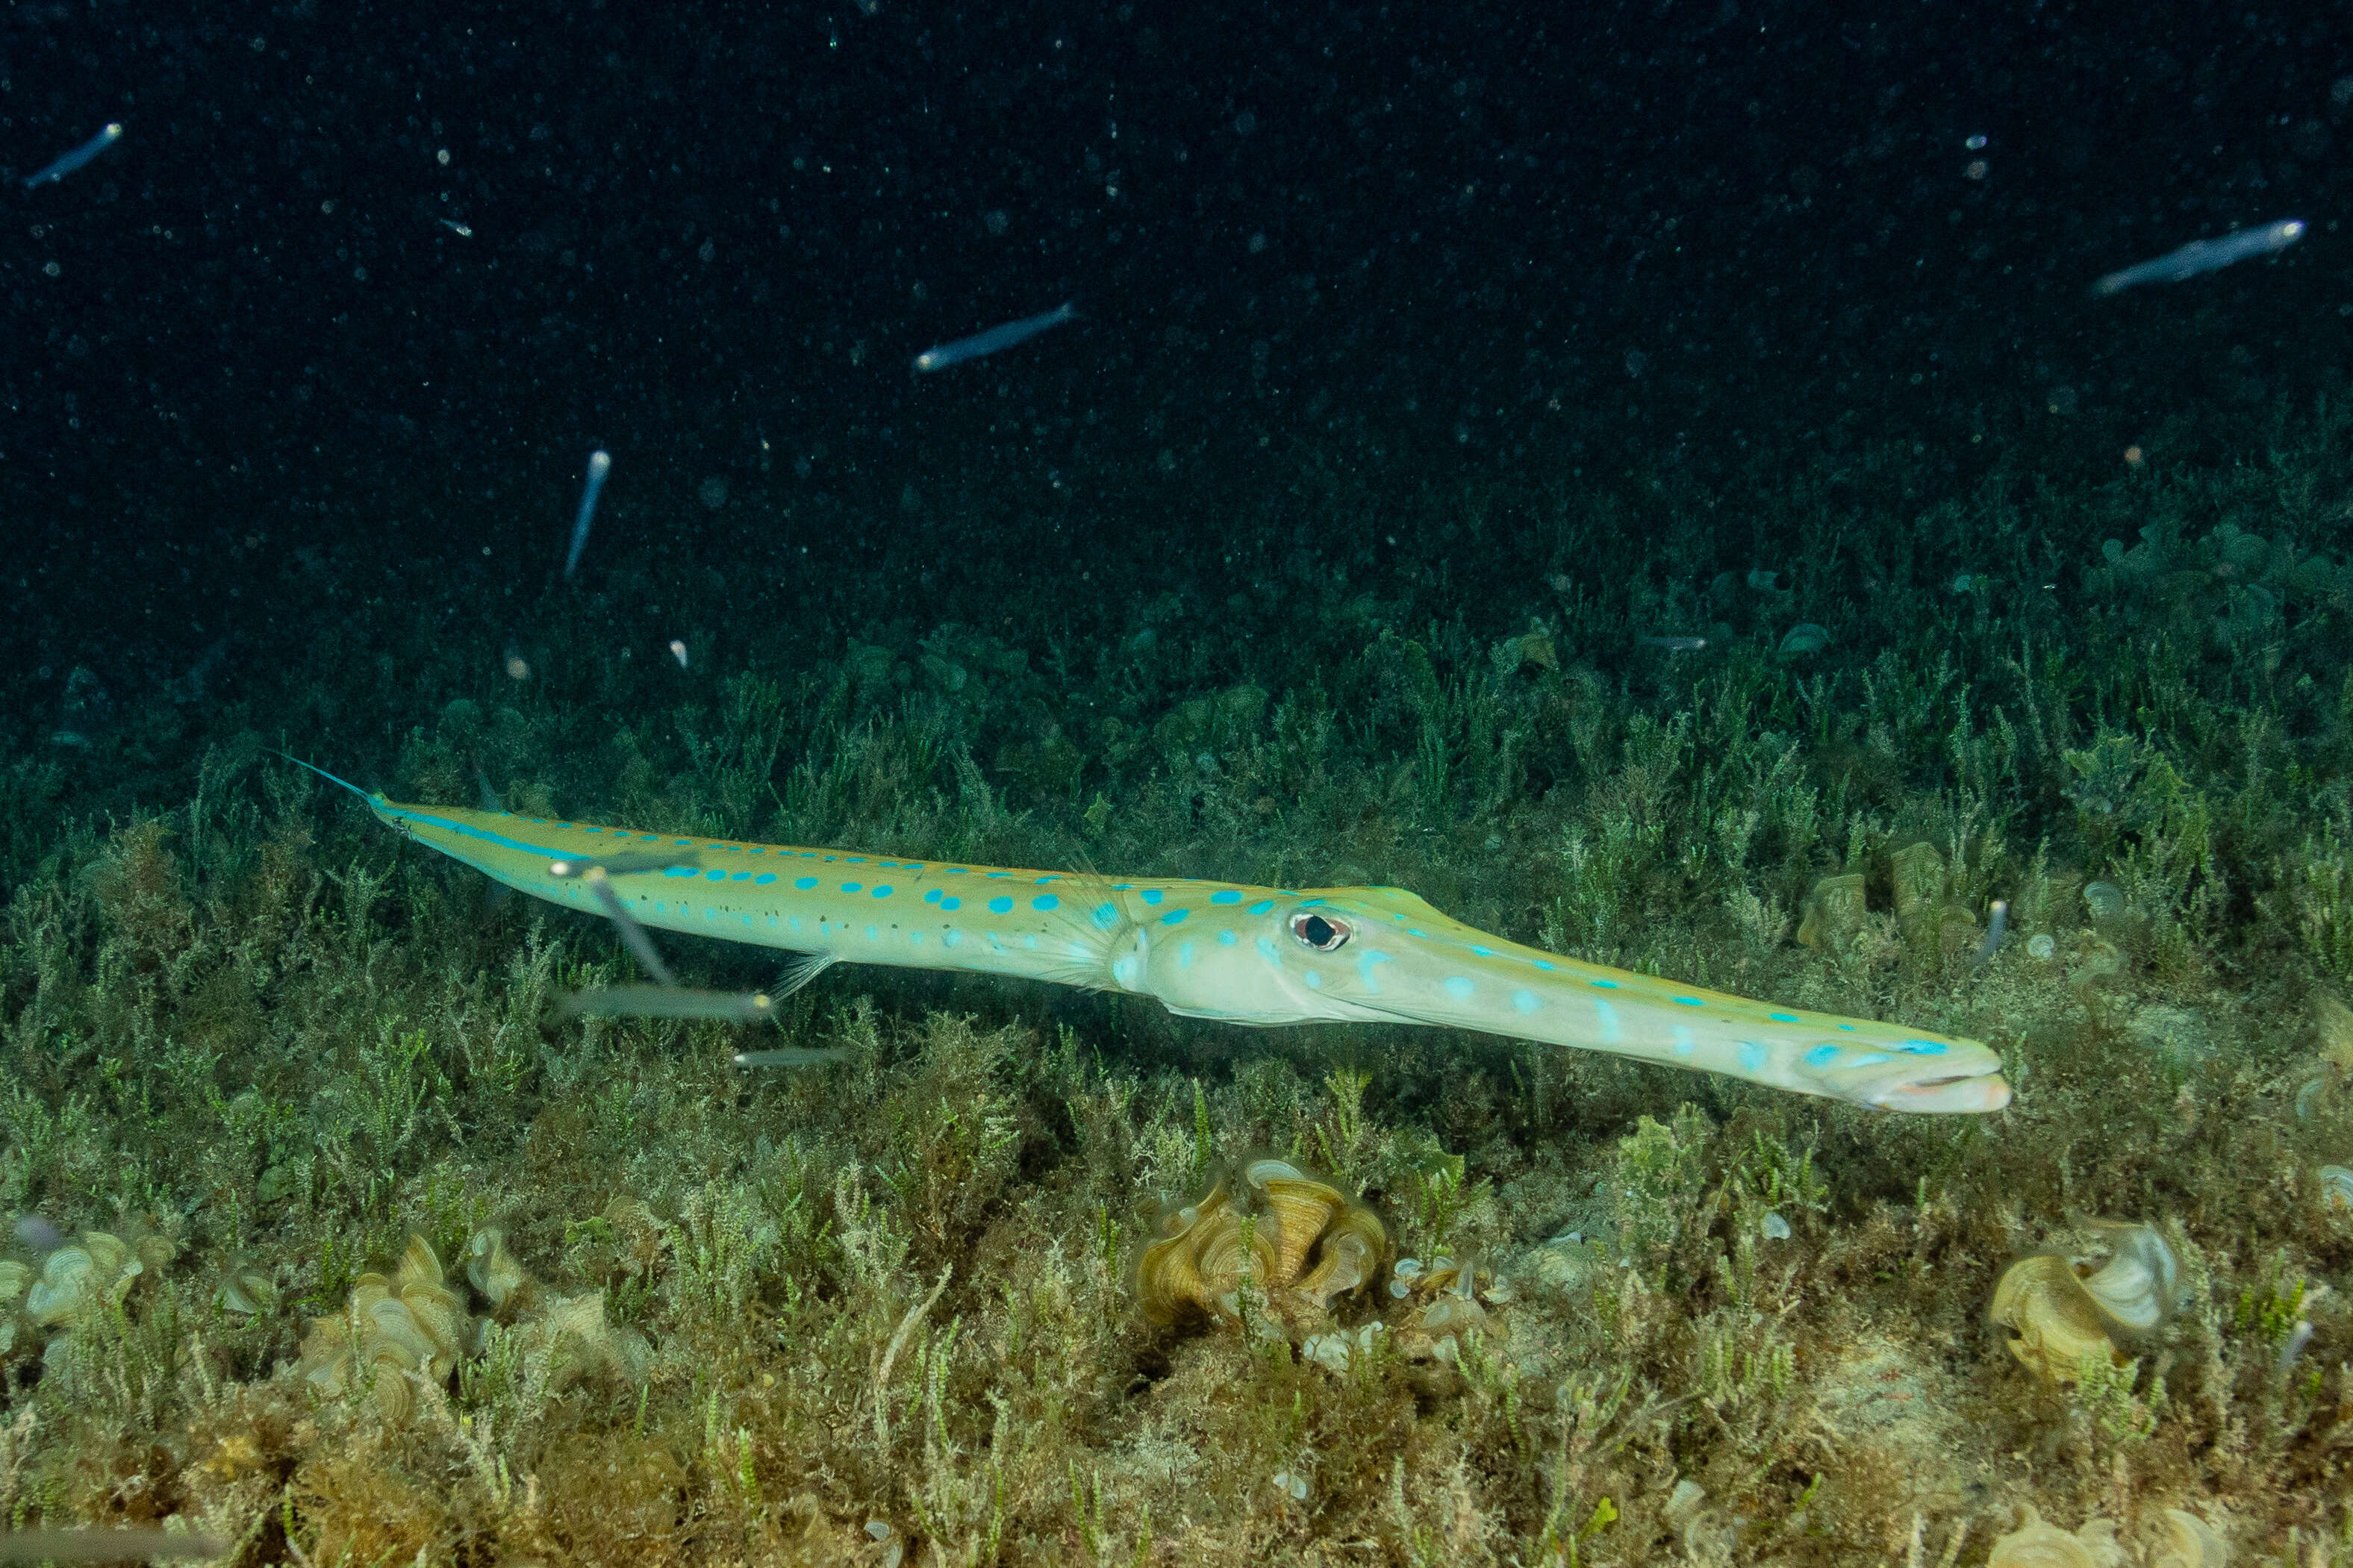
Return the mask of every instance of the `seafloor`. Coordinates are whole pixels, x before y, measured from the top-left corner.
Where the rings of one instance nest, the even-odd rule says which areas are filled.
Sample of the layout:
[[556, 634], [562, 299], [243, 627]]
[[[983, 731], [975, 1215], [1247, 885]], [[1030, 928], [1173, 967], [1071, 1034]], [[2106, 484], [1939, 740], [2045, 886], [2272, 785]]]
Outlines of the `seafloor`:
[[[2002, 462], [1960, 484], [1900, 449], [1853, 451], [1709, 488], [1669, 470], [1436, 486], [1367, 511], [1337, 479], [1238, 525], [1227, 579], [963, 564], [936, 586], [747, 582], [704, 561], [575, 591], [238, 543], [285, 619], [236, 685], [77, 673], [5, 766], [0, 1193], [17, 1223], [0, 1438], [0, 1497], [16, 1526], [155, 1525], [227, 1542], [239, 1563], [1979, 1563], [2034, 1510], [2091, 1562], [2353, 1564], [2353, 1015], [2351, 566], [2327, 550], [2346, 520], [2353, 425], [2327, 407], [2279, 416], [2268, 447], [2220, 458], [2160, 436], [2112, 473], [2059, 483]], [[632, 971], [609, 926], [521, 900], [486, 908], [481, 878], [385, 832], [277, 746], [410, 800], [473, 805], [479, 771], [518, 812], [882, 853], [1293, 885], [1398, 883], [1471, 922], [1565, 952], [1817, 1008], [1895, 1017], [1998, 1045], [2018, 1093], [1996, 1116], [1908, 1119], [1553, 1048], [1410, 1027], [1252, 1031], [1176, 1021], [1147, 1003], [992, 980], [836, 968], [764, 1027], [559, 1017], [552, 998]], [[1267, 1156], [1320, 1177], [1379, 1219], [1377, 1268], [1320, 1310], [1261, 1264], [1196, 1285], [1136, 1278], [1145, 1246]], [[2104, 1348], [2068, 1354], [1989, 1315], [2005, 1268], [2048, 1256], [2146, 1267], [2146, 1322], [2090, 1321]], [[669, 938], [691, 984], [756, 987], [774, 955]], [[743, 1071], [735, 1050], [838, 1047], [818, 1066]], [[1759, 542], [1751, 573], [1714, 563], [1742, 530]]]

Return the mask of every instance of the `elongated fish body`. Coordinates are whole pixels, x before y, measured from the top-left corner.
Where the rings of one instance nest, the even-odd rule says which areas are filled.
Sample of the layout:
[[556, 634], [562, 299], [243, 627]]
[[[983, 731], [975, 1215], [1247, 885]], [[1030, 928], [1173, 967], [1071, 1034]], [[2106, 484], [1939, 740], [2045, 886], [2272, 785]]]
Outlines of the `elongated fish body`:
[[1551, 954], [1476, 931], [1399, 888], [1282, 889], [1182, 878], [1129, 879], [670, 836], [461, 808], [402, 805], [336, 780], [400, 831], [524, 893], [589, 913], [603, 913], [582, 864], [607, 867], [606, 886], [644, 926], [809, 954], [818, 960], [1008, 975], [1151, 996], [1177, 1015], [1255, 1026], [1334, 1021], [1421, 1023], [1541, 1041], [1731, 1076], [1801, 1093], [1915, 1112], [2000, 1110], [2010, 1098], [1997, 1054], [1982, 1044], [1883, 1023], [1801, 1012]]

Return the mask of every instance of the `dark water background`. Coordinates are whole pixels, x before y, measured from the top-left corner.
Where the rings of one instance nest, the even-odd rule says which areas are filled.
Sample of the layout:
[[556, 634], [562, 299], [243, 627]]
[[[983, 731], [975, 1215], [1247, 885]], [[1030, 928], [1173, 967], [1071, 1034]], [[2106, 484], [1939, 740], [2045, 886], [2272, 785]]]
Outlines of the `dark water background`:
[[[1475, 531], [1434, 497], [1464, 483], [1592, 495], [1682, 485], [1715, 506], [1660, 567], [1704, 580], [1776, 559], [1742, 498], [1865, 449], [1913, 443], [1907, 497], [2105, 482], [2127, 445], [2169, 428], [2174, 463], [2258, 460], [2268, 422], [2342, 384], [2348, 327], [2339, 229], [2353, 86], [2342, 17], [2325, 7], [1780, 5], [970, 7], [883, 5], [233, 6], [209, 11], [19, 4], [0, 26], [0, 162], [20, 177], [115, 120], [122, 142], [60, 184], [10, 189], [0, 262], [0, 509], [7, 531], [0, 715], [13, 748], [44, 745], [79, 665], [119, 704], [166, 689], [205, 706], [269, 692], [332, 630], [400, 660], [424, 640], [489, 667], [554, 618], [594, 616], [651, 655], [671, 636], [758, 629], [828, 658], [864, 626], [987, 619], [987, 594], [1059, 590], [1056, 635], [1109, 644], [1139, 596], [1166, 591], [1205, 615], [1301, 552], [1369, 586], [1420, 580], [1476, 628], [1524, 621], [1537, 573], [1607, 574], [1641, 560], [1551, 561], [1538, 507], [1506, 508]], [[2201, 281], [2090, 300], [2091, 279], [2198, 237], [2291, 216], [2313, 224], [2300, 247]], [[908, 371], [922, 348], [1069, 300], [1083, 319], [999, 358], [925, 378]], [[617, 462], [578, 584], [552, 593], [586, 457], [602, 445]], [[1963, 539], [1931, 542], [1917, 572], [1983, 570]]]

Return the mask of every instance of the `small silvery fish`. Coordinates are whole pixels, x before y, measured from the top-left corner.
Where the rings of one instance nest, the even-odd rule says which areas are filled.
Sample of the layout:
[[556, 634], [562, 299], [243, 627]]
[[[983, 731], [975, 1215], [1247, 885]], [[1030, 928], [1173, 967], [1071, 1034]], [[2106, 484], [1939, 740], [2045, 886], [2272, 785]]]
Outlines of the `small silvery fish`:
[[218, 1558], [228, 1554], [233, 1543], [201, 1536], [142, 1527], [37, 1529], [0, 1531], [0, 1563], [120, 1563], [124, 1561]]
[[36, 174], [22, 180], [28, 191], [45, 182], [61, 181], [64, 176], [83, 167], [121, 137], [124, 128], [119, 123], [108, 123], [102, 130], [84, 143], [60, 156]]
[[845, 1059], [851, 1054], [848, 1047], [781, 1047], [771, 1049], [736, 1053], [733, 1063], [740, 1068], [820, 1066]]
[[[699, 851], [690, 848], [681, 851], [660, 851], [617, 854], [592, 858], [568, 858], [551, 860], [548, 874], [558, 879], [584, 878], [596, 869], [609, 877], [667, 871], [673, 868], [696, 868], [702, 864]], [[503, 812], [503, 805], [494, 809]]]
[[2164, 256], [2103, 276], [2091, 287], [2094, 297], [2105, 297], [2137, 285], [2154, 282], [2177, 282], [2255, 257], [2275, 254], [2302, 238], [2309, 226], [2303, 220], [2284, 220], [2211, 240], [2192, 241]]
[[1075, 319], [1075, 306], [1067, 302], [1052, 310], [1005, 324], [974, 335], [929, 349], [914, 358], [913, 368], [918, 374], [935, 371], [972, 359], [986, 356], [1018, 343], [1044, 331]]
[[723, 993], [669, 986], [638, 985], [587, 990], [567, 994], [557, 1001], [558, 1011], [566, 1016], [625, 1016], [750, 1023], [770, 1021], [775, 1017], [775, 999], [764, 993]]
[[1975, 958], [1976, 964], [1981, 966], [1989, 962], [2000, 949], [2008, 930], [2008, 905], [2005, 900], [1996, 900], [1990, 904], [1989, 926]]
[[[629, 911], [610, 886], [610, 876], [602, 865], [591, 862], [575, 874], [588, 887], [594, 898], [615, 924], [626, 945], [649, 974], [662, 987], [676, 988], [677, 981], [652, 943], [647, 930]], [[556, 866], [569, 866], [569, 862], [555, 860], [549, 863], [550, 875], [557, 875]]]
[[611, 468], [611, 459], [606, 451], [600, 449], [592, 453], [587, 468], [586, 485], [576, 517], [564, 571], [565, 579], [569, 580], [574, 574], [587, 540], [599, 494]]

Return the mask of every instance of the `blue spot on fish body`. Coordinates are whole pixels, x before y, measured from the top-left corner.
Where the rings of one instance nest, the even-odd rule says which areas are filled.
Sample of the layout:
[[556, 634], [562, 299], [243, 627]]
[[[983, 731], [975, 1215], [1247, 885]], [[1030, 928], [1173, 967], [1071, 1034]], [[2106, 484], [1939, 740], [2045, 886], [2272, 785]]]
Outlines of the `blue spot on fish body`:
[[1848, 1065], [1855, 1067], [1870, 1067], [1883, 1065], [1894, 1059], [1888, 1054], [1877, 1052], [1868, 1052], [1852, 1058]]
[[775, 883], [778, 879], [775, 873], [763, 872], [754, 878], [754, 885], [765, 886]]
[[1695, 1007], [1704, 1005], [1700, 998], [1678, 995], [1672, 999], [1678, 1004]]
[[1812, 1067], [1822, 1067], [1838, 1059], [1841, 1053], [1841, 1047], [1832, 1042], [1815, 1047], [1805, 1053], [1801, 1059], [1807, 1065]]
[[1943, 1043], [1914, 1039], [1904, 1042], [1901, 1048], [1914, 1055], [1932, 1056], [1945, 1054], [1947, 1048]]
[[878, 899], [891, 895], [894, 889], [890, 885], [876, 885], [871, 891], [871, 896]]
[[1163, 890], [1158, 889], [1143, 889], [1139, 896], [1145, 904], [1155, 906], [1162, 902], [1165, 895]]
[[1740, 1066], [1744, 1070], [1754, 1071], [1761, 1069], [1765, 1064], [1767, 1053], [1764, 1046], [1757, 1042], [1745, 1040], [1738, 1043], [1737, 1056]]
[[1269, 937], [1260, 936], [1255, 942], [1256, 950], [1271, 964], [1280, 967], [1280, 954], [1273, 942]]
[[1163, 916], [1160, 923], [1166, 926], [1174, 926], [1181, 923], [1187, 918], [1189, 911], [1183, 909], [1177, 909], [1170, 911]]
[[1262, 900], [1249, 906], [1249, 912], [1253, 915], [1265, 915], [1272, 910], [1274, 901]]
[[1234, 889], [1221, 889], [1212, 893], [1209, 901], [1215, 905], [1229, 905], [1239, 903], [1241, 895]]
[[1472, 981], [1463, 976], [1451, 976], [1442, 981], [1442, 987], [1448, 994], [1457, 1000], [1465, 1000], [1472, 996], [1475, 988]]
[[1589, 983], [1594, 988], [1613, 989], [1619, 988], [1619, 984], [1615, 981], [1605, 979], [1595, 979]]
[[858, 881], [846, 881], [840, 884], [840, 889], [845, 892], [856, 892], [861, 890], [863, 884]]
[[1050, 911], [1059, 906], [1059, 900], [1055, 895], [1044, 894], [1031, 900], [1031, 908], [1040, 911]]
[[1512, 1001], [1515, 1009], [1524, 1014], [1532, 1014], [1537, 1010], [1540, 1005], [1538, 1000], [1534, 994], [1525, 989], [1514, 991]]
[[1197, 958], [1195, 944], [1190, 942], [1186, 942], [1179, 944], [1177, 951], [1177, 965], [1180, 970], [1188, 969], [1195, 963]]
[[1229, 927], [1218, 931], [1216, 939], [1220, 945], [1234, 946], [1238, 941], [1237, 933]]
[[1615, 1044], [1622, 1041], [1623, 1034], [1619, 1017], [1612, 1004], [1605, 1000], [1597, 999], [1594, 1005], [1600, 1038], [1604, 1044]]
[[1769, 1016], [1772, 1021], [1783, 1023], [1796, 1023], [1800, 1021], [1797, 1015], [1785, 1013], [1774, 1013]]
[[934, 889], [926, 891], [923, 898], [924, 902], [937, 904], [944, 895], [940, 889]]
[[1109, 930], [1117, 921], [1117, 909], [1112, 902], [1104, 902], [1095, 908], [1092, 915], [1092, 921], [1099, 929]]
[[987, 907], [989, 911], [999, 914], [1008, 913], [1013, 906], [1009, 898], [1000, 896], [988, 900]]
[[1672, 1028], [1672, 1048], [1677, 1057], [1687, 1057], [1693, 1054], [1695, 1048], [1696, 1041], [1692, 1030], [1688, 1026], [1678, 1025]]
[[961, 904], [961, 899], [951, 896], [947, 896], [941, 899], [939, 907], [944, 910], [954, 910], [959, 909]]
[[1303, 972], [1303, 983], [1311, 989], [1321, 989], [1323, 984], [1320, 973], [1312, 969]]

